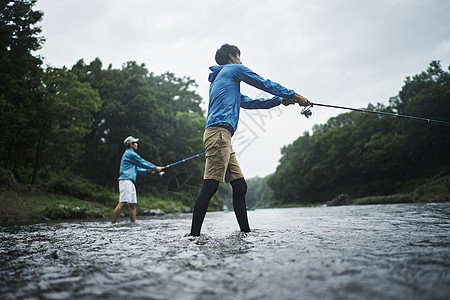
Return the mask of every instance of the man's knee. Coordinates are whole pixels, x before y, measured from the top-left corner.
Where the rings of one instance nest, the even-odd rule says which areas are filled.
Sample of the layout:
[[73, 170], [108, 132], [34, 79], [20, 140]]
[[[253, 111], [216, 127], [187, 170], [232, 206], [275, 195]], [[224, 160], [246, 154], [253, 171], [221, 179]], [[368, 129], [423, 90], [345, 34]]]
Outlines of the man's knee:
[[230, 182], [230, 185], [231, 183], [233, 189], [233, 193], [235, 193], [238, 195], [245, 195], [247, 190], [247, 186], [246, 182], [244, 178], [240, 178]]
[[205, 179], [202, 186], [201, 193], [206, 196], [209, 197], [213, 197], [217, 190], [218, 189], [219, 181], [211, 179]]
[[199, 209], [200, 209], [206, 206], [207, 207], [211, 199], [217, 191], [219, 183], [217, 180], [209, 179], [205, 179], [202, 186], [200, 193], [198, 196], [194, 205], [194, 210]]

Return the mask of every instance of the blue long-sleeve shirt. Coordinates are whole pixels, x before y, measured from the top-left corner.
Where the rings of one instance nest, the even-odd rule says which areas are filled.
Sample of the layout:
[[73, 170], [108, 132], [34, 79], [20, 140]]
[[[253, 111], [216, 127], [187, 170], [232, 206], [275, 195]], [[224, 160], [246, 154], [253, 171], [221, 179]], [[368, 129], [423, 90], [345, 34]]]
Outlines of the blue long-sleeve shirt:
[[147, 170], [150, 169], [154, 170], [156, 167], [155, 165], [142, 158], [131, 148], [127, 148], [124, 153], [121, 159], [120, 168], [120, 172], [118, 180], [132, 180], [135, 184], [137, 174], [143, 174], [143, 175], [147, 174]]
[[[280, 105], [280, 97], [289, 99], [294, 97], [295, 91], [288, 89], [281, 85], [268, 79], [263, 78], [244, 65], [240, 64], [228, 64], [224, 65], [218, 65], [210, 67], [211, 72], [209, 75], [210, 86], [209, 91], [209, 103], [206, 124], [205, 128], [220, 123], [227, 123], [231, 125], [236, 132], [239, 120], [240, 107], [247, 109], [268, 109]], [[276, 96], [269, 99], [253, 99], [240, 93], [240, 83], [241, 81], [271, 94]]]

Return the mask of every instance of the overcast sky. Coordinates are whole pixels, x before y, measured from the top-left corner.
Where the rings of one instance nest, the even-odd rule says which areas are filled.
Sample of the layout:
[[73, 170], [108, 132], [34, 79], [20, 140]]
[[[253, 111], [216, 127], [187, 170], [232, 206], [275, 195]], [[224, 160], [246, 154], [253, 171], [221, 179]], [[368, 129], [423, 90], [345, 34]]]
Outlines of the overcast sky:
[[[450, 0], [323, 0], [305, 1], [293, 0], [199, 1], [167, 0], [163, 1], [137, 0], [37, 0], [36, 9], [43, 11], [42, 34], [47, 40], [39, 54], [44, 57], [45, 64], [55, 67], [71, 67], [81, 58], [88, 64], [98, 56], [106, 68], [110, 64], [119, 69], [128, 61], [143, 62], [150, 71], [158, 75], [169, 71], [180, 77], [186, 76], [196, 80], [199, 86], [197, 92], [203, 99], [203, 108], [207, 110], [209, 66], [214, 65], [214, 52], [225, 42], [240, 47], [242, 62], [258, 74], [296, 91], [314, 102], [361, 108], [378, 102], [388, 104], [389, 98], [398, 94], [406, 77], [425, 71], [432, 60], [440, 60], [444, 69], [450, 65]], [[323, 124], [331, 117], [347, 111], [315, 107], [313, 117], [307, 119], [300, 114], [299, 106], [280, 107], [270, 110], [241, 110], [241, 120], [233, 142], [245, 177], [263, 177], [274, 172], [281, 157], [280, 148], [291, 143], [315, 124]], [[251, 97], [270, 97], [242, 82], [240, 91]], [[160, 164], [171, 162], [154, 162]]]

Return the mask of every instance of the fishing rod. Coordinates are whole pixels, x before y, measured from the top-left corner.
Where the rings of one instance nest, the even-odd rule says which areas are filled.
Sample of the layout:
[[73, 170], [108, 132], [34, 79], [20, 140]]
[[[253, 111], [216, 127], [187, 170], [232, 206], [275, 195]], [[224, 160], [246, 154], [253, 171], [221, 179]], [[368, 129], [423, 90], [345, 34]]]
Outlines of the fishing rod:
[[417, 120], [432, 123], [440, 124], [450, 126], [450, 122], [443, 121], [425, 118], [413, 116], [405, 115], [394, 113], [390, 113], [363, 109], [359, 109], [341, 106], [331, 105], [326, 104], [314, 103], [311, 102], [311, 105], [302, 109], [301, 114], [302, 114], [307, 118], [308, 118], [312, 115], [312, 111], [311, 110], [314, 105], [318, 106], [341, 109], [356, 111], [364, 113], [369, 113], [381, 115], [385, 115], [393, 117], [409, 119]]
[[165, 169], [181, 163], [183, 163], [189, 160], [200, 156], [205, 154], [207, 152], [203, 152], [198, 154], [197, 154], [187, 158], [181, 160], [167, 165], [162, 167], [164, 171], [164, 169]]

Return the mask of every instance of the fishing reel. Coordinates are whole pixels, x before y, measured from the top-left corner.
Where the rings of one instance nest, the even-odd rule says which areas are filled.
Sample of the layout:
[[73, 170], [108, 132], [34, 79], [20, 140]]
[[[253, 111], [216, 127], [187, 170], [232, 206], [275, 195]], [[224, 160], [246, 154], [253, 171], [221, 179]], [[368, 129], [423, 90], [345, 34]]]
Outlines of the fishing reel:
[[301, 114], [303, 114], [306, 118], [310, 118], [308, 117], [312, 116], [312, 110], [311, 110], [313, 106], [312, 103], [311, 105], [306, 107], [302, 109]]

